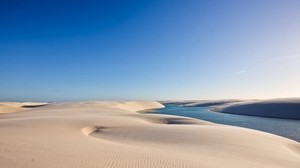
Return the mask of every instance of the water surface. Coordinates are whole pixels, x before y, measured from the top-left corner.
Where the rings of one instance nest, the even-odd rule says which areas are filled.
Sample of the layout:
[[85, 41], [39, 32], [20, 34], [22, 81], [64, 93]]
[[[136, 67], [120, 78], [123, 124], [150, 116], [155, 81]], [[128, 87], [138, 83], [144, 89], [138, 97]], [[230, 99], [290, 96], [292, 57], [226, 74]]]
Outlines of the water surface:
[[166, 104], [164, 109], [157, 109], [150, 112], [151, 113], [164, 114], [182, 116], [190, 117], [222, 124], [237, 126], [254, 129], [267, 132], [285, 137], [295, 140], [300, 142], [300, 120], [282, 119], [273, 118], [259, 117], [240, 115], [230, 114], [215, 112], [210, 111], [208, 107], [185, 107], [173, 104]]

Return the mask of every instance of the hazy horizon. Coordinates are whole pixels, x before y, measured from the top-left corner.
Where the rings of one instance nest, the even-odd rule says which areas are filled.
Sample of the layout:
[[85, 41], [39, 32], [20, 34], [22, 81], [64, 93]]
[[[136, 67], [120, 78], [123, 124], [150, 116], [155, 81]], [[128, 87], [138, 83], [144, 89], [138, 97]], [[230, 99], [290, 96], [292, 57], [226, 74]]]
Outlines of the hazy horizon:
[[300, 1], [266, 0], [241, 1], [235, 0], [201, 1], [155, 1], [91, 1], [87, 2], [75, 1], [55, 1], [44, 2], [34, 1], [18, 1], [0, 2], [0, 101], [69, 101], [92, 100], [185, 100], [208, 99], [260, 99], [294, 97], [300, 97], [300, 46]]

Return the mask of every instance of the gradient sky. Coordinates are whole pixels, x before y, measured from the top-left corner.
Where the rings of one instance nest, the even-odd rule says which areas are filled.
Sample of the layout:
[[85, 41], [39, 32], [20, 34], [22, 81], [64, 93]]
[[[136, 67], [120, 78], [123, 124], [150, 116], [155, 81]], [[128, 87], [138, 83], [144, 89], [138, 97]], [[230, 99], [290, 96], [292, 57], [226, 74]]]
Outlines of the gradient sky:
[[0, 2], [0, 101], [67, 101], [90, 100], [131, 100], [138, 99], [142, 100], [151, 99], [155, 100], [174, 99], [204, 99], [249, 98], [300, 97], [300, 0], [253, 0], [249, 1], [233, 0], [209, 0], [205, 1], [195, 0], [171, 0], [105, 1], [51, 0], [45, 1], [9, 0]]

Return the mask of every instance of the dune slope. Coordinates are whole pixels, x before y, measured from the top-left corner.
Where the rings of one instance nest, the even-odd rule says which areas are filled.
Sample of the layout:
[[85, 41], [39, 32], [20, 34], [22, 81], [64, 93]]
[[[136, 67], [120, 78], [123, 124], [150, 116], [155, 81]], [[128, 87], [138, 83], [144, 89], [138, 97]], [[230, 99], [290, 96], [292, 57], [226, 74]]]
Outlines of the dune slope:
[[212, 108], [215, 111], [234, 114], [248, 115], [266, 117], [282, 118], [291, 119], [300, 119], [300, 99], [274, 99], [270, 100], [265, 100], [247, 101], [236, 103], [227, 104], [222, 106]]
[[22, 103], [18, 102], [0, 102], [0, 113], [9, 113], [22, 111], [37, 107], [39, 107], [47, 105], [49, 103], [37, 102], [26, 102]]
[[37, 167], [80, 168], [85, 167], [89, 168], [104, 167], [178, 167], [241, 168], [265, 167], [280, 168], [298, 168], [300, 164], [300, 143], [281, 137], [257, 131], [241, 128], [221, 125], [194, 119], [174, 116], [136, 113], [136, 111], [151, 108], [160, 108], [164, 106], [156, 102], [80, 102], [78, 103], [66, 103], [54, 104], [17, 113], [0, 114], [0, 159], [1, 167], [10, 168], [33, 168]]

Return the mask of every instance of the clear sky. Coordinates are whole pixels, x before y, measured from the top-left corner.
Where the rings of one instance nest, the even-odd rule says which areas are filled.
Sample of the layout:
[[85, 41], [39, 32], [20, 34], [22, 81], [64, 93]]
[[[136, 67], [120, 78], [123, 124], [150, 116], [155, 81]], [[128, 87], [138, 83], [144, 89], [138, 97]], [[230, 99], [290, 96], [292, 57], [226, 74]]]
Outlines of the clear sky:
[[67, 101], [90, 100], [137, 100], [193, 99], [254, 98], [300, 97], [300, 0], [253, 0], [249, 1], [233, 0], [168, 0], [106, 1], [50, 0], [46, 1], [8, 0], [0, 2], [0, 101]]

